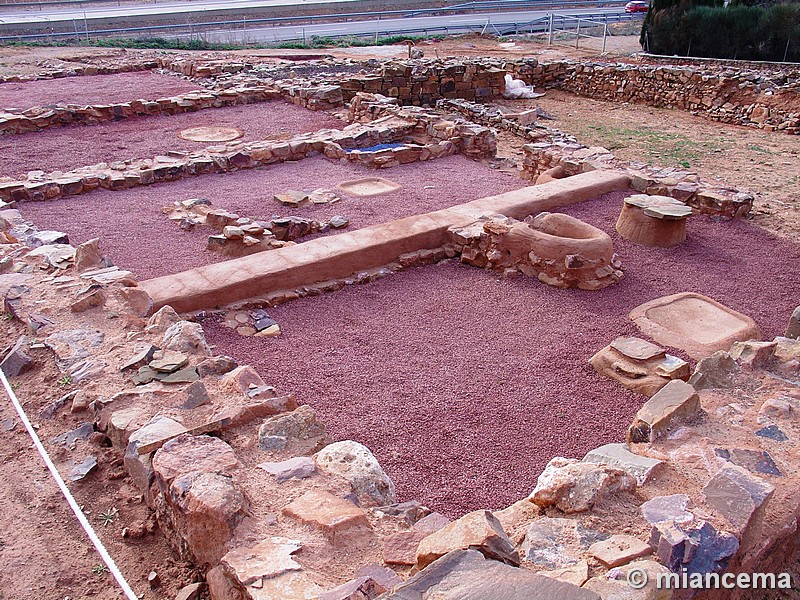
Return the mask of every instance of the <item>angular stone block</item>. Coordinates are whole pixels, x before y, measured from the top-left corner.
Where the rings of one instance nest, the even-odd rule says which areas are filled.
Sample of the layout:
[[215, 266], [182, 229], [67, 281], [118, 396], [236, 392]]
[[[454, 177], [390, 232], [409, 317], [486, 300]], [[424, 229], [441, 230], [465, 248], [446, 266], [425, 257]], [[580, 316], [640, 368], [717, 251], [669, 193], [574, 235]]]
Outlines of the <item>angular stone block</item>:
[[706, 504], [724, 516], [736, 529], [739, 533], [743, 533], [751, 524], [754, 529], [760, 526], [767, 503], [775, 491], [775, 487], [766, 481], [753, 475], [744, 468], [729, 464], [718, 471], [703, 489]]
[[630, 451], [626, 444], [616, 443], [610, 443], [597, 448], [586, 454], [582, 461], [599, 464], [604, 464], [621, 469], [635, 478], [638, 485], [643, 485], [652, 473], [663, 461], [635, 454]]
[[329, 540], [334, 541], [343, 534], [360, 529], [370, 529], [370, 525], [365, 511], [349, 501], [334, 495], [326, 491], [312, 490], [307, 492], [283, 508], [282, 512], [287, 516], [321, 530]]
[[590, 546], [589, 551], [592, 555], [607, 567], [610, 568], [625, 564], [633, 560], [648, 555], [653, 551], [650, 545], [632, 536], [622, 534], [618, 534]]
[[389, 593], [382, 595], [379, 600], [404, 600], [429, 598], [439, 600], [554, 600], [600, 600], [600, 595], [573, 585], [543, 576], [526, 569], [521, 569], [487, 558], [477, 550], [455, 550], [438, 559]]
[[628, 440], [632, 442], [651, 442], [668, 433], [675, 423], [692, 418], [700, 409], [699, 396], [691, 385], [679, 380], [672, 380], [649, 400], [644, 405], [638, 412], [628, 432]]
[[418, 568], [422, 569], [437, 559], [454, 550], [467, 549], [478, 550], [488, 557], [514, 565], [519, 565], [519, 556], [498, 520], [491, 512], [483, 510], [470, 513], [446, 526], [423, 539], [417, 548], [416, 559]]

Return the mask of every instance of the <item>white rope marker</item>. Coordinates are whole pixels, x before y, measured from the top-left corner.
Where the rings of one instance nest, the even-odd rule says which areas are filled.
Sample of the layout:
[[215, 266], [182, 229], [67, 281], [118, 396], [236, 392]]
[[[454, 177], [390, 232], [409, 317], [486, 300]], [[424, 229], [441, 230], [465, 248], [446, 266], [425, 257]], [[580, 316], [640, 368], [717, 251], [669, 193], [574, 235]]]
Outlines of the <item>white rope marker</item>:
[[36, 433], [2, 370], [0, 370], [0, 379], [9, 398], [47, 467], [70, 507], [105, 564], [123, 591], [128, 600], [139, 600], [121, 573], [74, 498], [63, 480]]

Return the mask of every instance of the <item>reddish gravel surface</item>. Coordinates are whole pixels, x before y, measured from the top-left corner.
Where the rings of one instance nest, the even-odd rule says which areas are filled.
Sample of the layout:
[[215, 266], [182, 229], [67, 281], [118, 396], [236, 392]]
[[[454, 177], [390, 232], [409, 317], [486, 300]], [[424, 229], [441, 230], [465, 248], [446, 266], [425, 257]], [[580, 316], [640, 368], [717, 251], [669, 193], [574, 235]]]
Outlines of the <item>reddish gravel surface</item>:
[[198, 85], [179, 77], [148, 72], [135, 72], [85, 77], [73, 77], [17, 83], [11, 82], [0, 85], [0, 107], [24, 109], [34, 106], [45, 106], [55, 104], [95, 104], [125, 102], [137, 99], [153, 100], [201, 89]]
[[89, 126], [73, 127], [55, 127], [29, 134], [0, 137], [0, 176], [6, 175], [15, 177], [26, 176], [29, 170], [66, 171], [77, 167], [133, 158], [149, 158], [170, 150], [189, 151], [199, 150], [213, 144], [183, 140], [177, 136], [185, 128], [211, 125], [236, 127], [246, 134], [240, 139], [246, 141], [266, 139], [271, 136], [285, 136], [328, 128], [341, 129], [346, 123], [321, 112], [315, 112], [281, 101], [206, 110], [170, 116], [135, 118]]
[[218, 324], [208, 323], [207, 335], [218, 351], [255, 366], [269, 381], [315, 408], [334, 439], [353, 439], [369, 445], [396, 484], [401, 500], [415, 498], [453, 517], [478, 508], [501, 508], [529, 494], [537, 477], [551, 456], [579, 457], [598, 445], [623, 439], [625, 430], [644, 399], [595, 374], [586, 362], [592, 353], [619, 335], [637, 333], [626, 315], [634, 306], [656, 297], [688, 290], [703, 292], [755, 318], [770, 338], [781, 333], [800, 293], [800, 246], [777, 240], [745, 222], [716, 223], [700, 216], [692, 219], [688, 242], [669, 250], [632, 246], [617, 237], [613, 228], [623, 193], [614, 193], [565, 211], [611, 232], [626, 270], [625, 280], [602, 291], [557, 290], [529, 278], [504, 279], [477, 269], [453, 263], [410, 270], [365, 286], [353, 286], [332, 294], [299, 300], [270, 310], [285, 333], [276, 339], [243, 338]]
[[247, 170], [221, 175], [208, 175], [119, 192], [103, 191], [46, 202], [24, 204], [22, 213], [42, 228], [66, 231], [74, 244], [96, 237], [101, 237], [103, 247], [118, 264], [134, 271], [143, 279], [176, 272], [225, 259], [219, 255], [205, 251], [205, 240], [213, 230], [203, 227], [187, 233], [168, 220], [160, 209], [174, 201], [197, 197], [206, 197], [216, 205], [249, 217], [270, 218], [273, 214], [305, 216], [323, 220], [335, 215], [344, 215], [351, 219], [350, 229], [439, 209], [486, 196], [524, 187], [526, 183], [514, 176], [485, 168], [461, 156], [453, 156], [434, 161], [405, 165], [378, 173], [404, 186], [399, 192], [368, 198], [361, 198], [340, 193], [342, 201], [331, 205], [313, 205], [294, 210], [287, 209], [273, 199], [273, 195], [291, 189], [313, 190], [319, 187], [332, 188], [343, 181], [376, 175], [375, 170], [348, 163], [335, 162], [319, 157], [253, 170]]

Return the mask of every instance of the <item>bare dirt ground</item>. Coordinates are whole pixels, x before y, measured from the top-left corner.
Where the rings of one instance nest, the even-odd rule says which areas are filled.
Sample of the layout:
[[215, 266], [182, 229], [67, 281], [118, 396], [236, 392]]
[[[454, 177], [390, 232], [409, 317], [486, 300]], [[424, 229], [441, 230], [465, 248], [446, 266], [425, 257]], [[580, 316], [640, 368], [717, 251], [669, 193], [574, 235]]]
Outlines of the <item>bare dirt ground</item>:
[[[606, 147], [622, 160], [642, 162], [664, 167], [679, 167], [698, 172], [705, 179], [755, 192], [757, 199], [752, 219], [755, 223], [779, 235], [792, 237], [800, 230], [800, 140], [797, 136], [765, 131], [755, 128], [718, 123], [680, 111], [583, 98], [555, 90], [546, 90], [546, 96], [535, 100], [504, 101], [507, 106], [532, 108], [539, 106], [557, 119], [545, 124], [572, 134], [585, 145]], [[520, 145], [517, 138], [504, 135], [500, 153], [520, 157]]]
[[[0, 512], [2, 519], [0, 532], [0, 600], [80, 600], [84, 599], [117, 600], [122, 594], [75, 518], [39, 456], [3, 389], [0, 410]], [[64, 477], [69, 469], [67, 462], [95, 453], [99, 467], [81, 482], [69, 483], [69, 487], [126, 579], [143, 600], [173, 598], [179, 588], [197, 579], [197, 575], [191, 566], [180, 561], [165, 545], [163, 539], [154, 529], [150, 511], [128, 478], [120, 478], [122, 457], [106, 445], [103, 435], [97, 433], [87, 441], [79, 440], [72, 447], [51, 443], [53, 438], [75, 428], [90, 417], [87, 413], [71, 415], [69, 405], [56, 411], [52, 418], [42, 418], [40, 412], [77, 386], [56, 384], [60, 377], [49, 350], [37, 350], [30, 353], [35, 362], [33, 369], [12, 381], [24, 408], [43, 443]], [[0, 338], [4, 347], [24, 332], [16, 322], [3, 319], [0, 323]], [[158, 589], [151, 591], [146, 578], [153, 569], [158, 573], [162, 583]], [[102, 513], [113, 515], [107, 524]], [[125, 527], [133, 534], [123, 538]]]

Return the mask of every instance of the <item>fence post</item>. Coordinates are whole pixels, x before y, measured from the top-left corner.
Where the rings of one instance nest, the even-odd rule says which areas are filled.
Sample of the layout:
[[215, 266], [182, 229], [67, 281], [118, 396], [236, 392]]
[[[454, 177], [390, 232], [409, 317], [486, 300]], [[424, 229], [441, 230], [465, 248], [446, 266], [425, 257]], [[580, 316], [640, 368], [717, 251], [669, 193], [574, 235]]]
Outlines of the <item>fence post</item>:
[[605, 25], [604, 26], [603, 38], [602, 49], [602, 53], [605, 54], [606, 50], [606, 42], [608, 29], [607, 24]]
[[791, 36], [787, 37], [787, 41], [784, 54], [783, 61], [784, 62], [786, 62], [787, 61], [788, 51], [790, 43], [790, 37]]
[[576, 37], [576, 49], [580, 48], [579, 47], [580, 29], [580, 19], [577, 20]]
[[548, 35], [548, 45], [552, 45], [553, 41], [553, 15], [551, 12], [549, 16]]
[[84, 9], [83, 13], [84, 19], [84, 23], [86, 39], [87, 43], [89, 41], [88, 22], [86, 14], [86, 12]]

